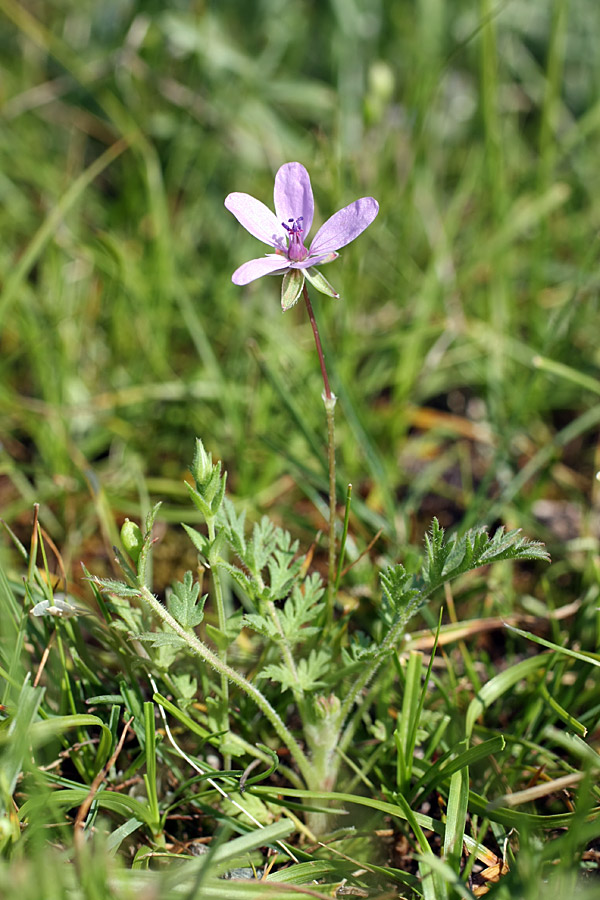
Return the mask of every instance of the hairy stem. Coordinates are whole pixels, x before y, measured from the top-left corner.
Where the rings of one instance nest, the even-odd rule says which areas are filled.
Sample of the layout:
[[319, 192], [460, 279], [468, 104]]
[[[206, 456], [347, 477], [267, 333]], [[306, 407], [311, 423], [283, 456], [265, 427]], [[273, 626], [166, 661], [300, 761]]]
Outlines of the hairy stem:
[[336, 396], [331, 391], [319, 334], [318, 327], [305, 283], [303, 289], [303, 294], [316, 345], [324, 386], [323, 400], [325, 405], [327, 420], [328, 451], [329, 493], [329, 531], [328, 554], [327, 625], [333, 621], [333, 610], [336, 581], [336, 546], [335, 533], [336, 511], [336, 474], [335, 451], [335, 410]]
[[171, 627], [186, 643], [190, 651], [199, 657], [239, 687], [246, 695], [250, 697], [269, 721], [278, 735], [289, 750], [296, 762], [306, 784], [309, 784], [312, 776], [312, 767], [307, 757], [296, 740], [283, 721], [264, 695], [240, 673], [225, 663], [210, 649], [192, 633], [185, 630], [151, 592], [146, 586], [139, 586], [139, 592], [141, 597], [159, 617]]

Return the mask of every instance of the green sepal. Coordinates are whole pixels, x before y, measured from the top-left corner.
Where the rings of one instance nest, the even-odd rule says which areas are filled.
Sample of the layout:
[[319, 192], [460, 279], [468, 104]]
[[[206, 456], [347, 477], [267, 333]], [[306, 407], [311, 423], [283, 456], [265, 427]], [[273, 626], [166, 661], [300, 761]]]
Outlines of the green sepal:
[[306, 278], [316, 290], [328, 296], [338, 299], [341, 298], [339, 294], [325, 277], [314, 266], [304, 270]]
[[193, 486], [186, 481], [184, 483], [192, 500], [201, 513], [205, 521], [214, 517], [210, 506]]
[[282, 283], [281, 304], [283, 312], [289, 309], [299, 300], [304, 284], [305, 278], [304, 271], [299, 269], [290, 269], [284, 274]]

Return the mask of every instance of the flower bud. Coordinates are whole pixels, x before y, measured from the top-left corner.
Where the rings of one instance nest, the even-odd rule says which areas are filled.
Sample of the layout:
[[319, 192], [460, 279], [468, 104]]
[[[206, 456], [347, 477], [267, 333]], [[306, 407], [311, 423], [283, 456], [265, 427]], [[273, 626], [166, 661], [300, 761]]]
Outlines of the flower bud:
[[339, 698], [333, 694], [328, 695], [330, 696], [321, 695], [317, 696], [314, 701], [314, 710], [317, 718], [320, 719], [325, 720], [335, 716], [339, 713], [341, 706]]
[[139, 526], [135, 523], [126, 518], [122, 526], [120, 534], [122, 544], [124, 548], [133, 561], [137, 564], [143, 545], [143, 535]]
[[197, 437], [194, 456], [190, 470], [198, 489], [207, 483], [211, 477], [213, 472], [212, 454], [206, 452], [201, 440]]

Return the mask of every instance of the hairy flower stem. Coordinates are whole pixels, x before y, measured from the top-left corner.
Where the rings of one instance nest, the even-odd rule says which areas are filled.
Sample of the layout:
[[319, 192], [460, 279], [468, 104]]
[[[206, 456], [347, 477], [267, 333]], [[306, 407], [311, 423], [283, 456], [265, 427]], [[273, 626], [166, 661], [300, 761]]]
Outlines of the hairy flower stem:
[[335, 451], [335, 410], [336, 396], [331, 391], [322, 348], [317, 324], [305, 282], [302, 290], [314, 337], [320, 365], [324, 386], [323, 400], [325, 405], [327, 420], [328, 449], [329, 493], [329, 526], [327, 612], [327, 625], [333, 621], [333, 612], [336, 576], [336, 546], [335, 533], [336, 511], [336, 474]]
[[148, 588], [142, 585], [138, 588], [140, 596], [150, 607], [158, 617], [168, 624], [171, 629], [183, 639], [190, 651], [232, 682], [252, 699], [264, 715], [271, 723], [275, 731], [289, 750], [297, 764], [306, 784], [310, 785], [313, 774], [313, 767], [300, 746], [283, 721], [264, 695], [240, 673], [225, 663], [193, 633], [184, 629]]
[[[218, 627], [223, 635], [226, 631], [226, 618], [221, 578], [217, 560], [210, 560], [212, 579], [218, 619]], [[220, 728], [229, 733], [229, 683], [226, 675], [221, 672], [221, 717]], [[215, 537], [215, 528], [214, 519], [207, 521], [208, 534], [211, 545], [214, 545]], [[219, 649], [219, 657], [223, 664], [227, 665], [227, 648]], [[225, 769], [231, 768], [231, 755], [225, 754], [223, 762]]]

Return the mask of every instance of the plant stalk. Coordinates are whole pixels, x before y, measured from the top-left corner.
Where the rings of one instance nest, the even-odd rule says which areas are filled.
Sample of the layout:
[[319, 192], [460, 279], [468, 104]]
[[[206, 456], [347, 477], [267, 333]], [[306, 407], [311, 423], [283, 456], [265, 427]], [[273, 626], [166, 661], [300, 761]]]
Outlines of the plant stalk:
[[336, 512], [336, 474], [335, 451], [335, 410], [336, 396], [331, 391], [317, 324], [305, 282], [302, 290], [317, 349], [324, 387], [323, 399], [327, 418], [329, 490], [329, 537], [328, 550], [327, 625], [331, 624], [333, 617], [334, 598], [336, 585], [336, 541], [335, 534]]
[[[218, 626], [221, 633], [225, 635], [226, 619], [222, 583], [217, 561], [210, 560], [212, 578], [218, 621]], [[221, 728], [229, 733], [229, 682], [227, 676], [221, 671]], [[211, 545], [215, 543], [215, 528], [214, 519], [207, 521], [208, 534]], [[227, 648], [219, 649], [219, 657], [224, 665], [227, 665]], [[231, 755], [225, 754], [223, 764], [226, 769], [231, 767]]]

